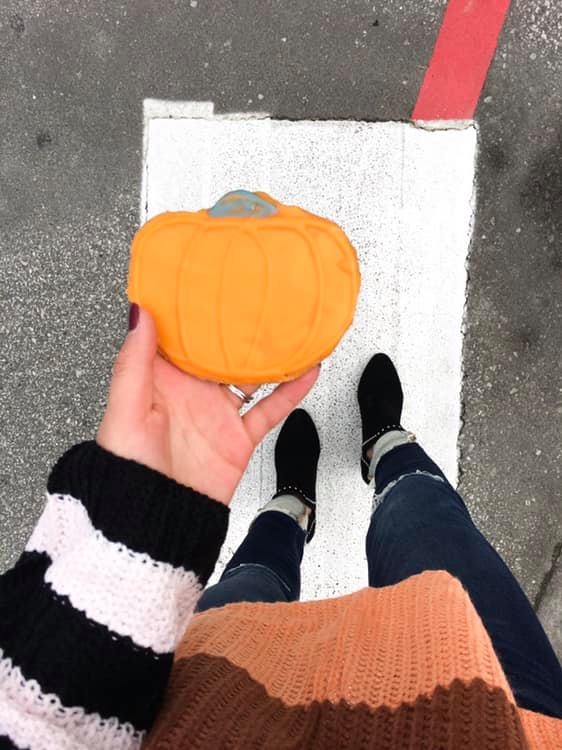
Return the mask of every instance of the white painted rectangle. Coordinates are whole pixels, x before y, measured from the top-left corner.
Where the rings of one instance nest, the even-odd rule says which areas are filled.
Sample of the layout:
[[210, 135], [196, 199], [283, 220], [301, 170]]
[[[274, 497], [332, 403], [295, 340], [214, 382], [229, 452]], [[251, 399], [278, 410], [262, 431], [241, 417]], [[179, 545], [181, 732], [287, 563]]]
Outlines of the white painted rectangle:
[[[338, 596], [368, 585], [364, 545], [373, 491], [361, 479], [359, 467], [361, 431], [356, 389], [362, 369], [375, 351], [389, 353], [401, 375], [405, 396], [402, 424], [416, 433], [420, 442], [454, 485], [457, 480], [457, 442], [460, 425], [460, 400], [462, 377], [462, 336], [467, 257], [472, 230], [474, 168], [477, 143], [475, 126], [452, 130], [425, 131], [409, 124], [341, 121], [280, 121], [267, 118], [214, 116], [210, 103], [171, 103], [146, 109], [142, 212], [144, 220], [166, 210], [197, 210], [211, 205], [226, 192], [236, 189], [262, 190], [281, 200], [333, 219], [343, 228], [358, 252], [362, 281], [355, 321], [331, 356], [323, 364], [320, 380], [301, 405], [308, 410], [317, 425], [322, 446], [317, 482], [317, 534], [306, 548], [302, 568], [302, 600]], [[266, 437], [252, 458], [232, 503], [231, 525], [211, 582], [215, 582], [245, 533], [256, 510], [275, 490], [273, 448], [280, 426]]]

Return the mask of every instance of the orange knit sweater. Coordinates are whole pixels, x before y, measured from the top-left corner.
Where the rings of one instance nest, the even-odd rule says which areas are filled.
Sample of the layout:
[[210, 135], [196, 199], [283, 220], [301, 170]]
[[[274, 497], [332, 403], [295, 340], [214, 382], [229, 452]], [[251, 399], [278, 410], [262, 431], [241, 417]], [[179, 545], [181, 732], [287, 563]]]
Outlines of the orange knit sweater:
[[320, 601], [269, 604], [239, 603], [200, 613], [193, 618], [178, 649], [164, 705], [144, 747], [152, 750], [166, 748], [324, 748], [440, 750], [530, 748], [541, 750], [562, 749], [562, 721], [515, 707], [514, 697], [482, 623], [461, 583], [444, 571], [426, 572], [384, 589], [365, 588], [353, 594]]

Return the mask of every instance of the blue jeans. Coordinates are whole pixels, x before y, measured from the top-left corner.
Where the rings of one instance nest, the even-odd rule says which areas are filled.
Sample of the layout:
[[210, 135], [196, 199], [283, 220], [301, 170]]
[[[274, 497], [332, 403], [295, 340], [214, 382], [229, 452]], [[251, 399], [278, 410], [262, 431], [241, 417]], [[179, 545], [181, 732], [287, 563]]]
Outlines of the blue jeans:
[[[474, 524], [462, 499], [438, 467], [417, 443], [412, 443], [394, 448], [381, 457], [375, 472], [375, 487], [378, 495], [387, 490], [383, 500], [373, 513], [366, 539], [369, 586], [380, 587], [394, 584], [425, 570], [446, 570], [461, 581], [484, 624], [519, 706], [562, 719], [562, 668], [529, 601], [502, 559]], [[197, 612], [239, 601], [286, 602], [298, 600], [300, 593], [300, 570], [305, 534], [296, 522], [286, 514], [273, 511], [260, 514], [251, 525], [246, 537], [226, 567], [219, 582], [205, 590], [198, 604]]]

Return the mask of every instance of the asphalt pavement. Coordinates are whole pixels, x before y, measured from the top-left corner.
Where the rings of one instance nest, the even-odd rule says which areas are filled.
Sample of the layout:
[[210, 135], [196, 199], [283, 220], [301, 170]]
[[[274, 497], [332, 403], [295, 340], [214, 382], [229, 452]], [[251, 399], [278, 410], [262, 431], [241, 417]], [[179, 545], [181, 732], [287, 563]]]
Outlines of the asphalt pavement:
[[[5, 567], [17, 558], [41, 510], [46, 476], [55, 459], [74, 442], [92, 438], [103, 412], [112, 363], [125, 334], [127, 311], [125, 285], [131, 237], [139, 223], [143, 98], [213, 101], [216, 112], [266, 112], [281, 119], [409, 120], [446, 6], [442, 1], [385, 0], [384, 4], [356, 0], [283, 3], [271, 0], [137, 2], [5, 0], [0, 11], [0, 449], [0, 566]], [[476, 113], [480, 142], [477, 169], [477, 209], [469, 264], [458, 485], [478, 525], [504, 557], [541, 616], [551, 638], [562, 655], [562, 246], [562, 22], [555, 0], [513, 0]]]

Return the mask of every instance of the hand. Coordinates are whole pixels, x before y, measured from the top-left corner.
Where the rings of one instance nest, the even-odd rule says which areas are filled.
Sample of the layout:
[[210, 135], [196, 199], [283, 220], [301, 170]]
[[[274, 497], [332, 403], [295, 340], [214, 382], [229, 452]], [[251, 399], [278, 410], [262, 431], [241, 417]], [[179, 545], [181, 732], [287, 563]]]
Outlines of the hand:
[[[316, 366], [295, 380], [282, 383], [269, 395], [261, 399], [242, 416], [238, 413], [243, 402], [223, 385], [184, 373], [157, 353], [157, 336], [154, 322], [148, 310], [140, 308], [137, 326], [130, 331], [115, 362], [106, 411], [96, 436], [97, 443], [114, 454], [135, 460], [228, 506], [254, 450], [266, 434], [278, 424], [299, 404], [317, 380], [320, 368]], [[260, 386], [240, 386], [248, 396]]]

